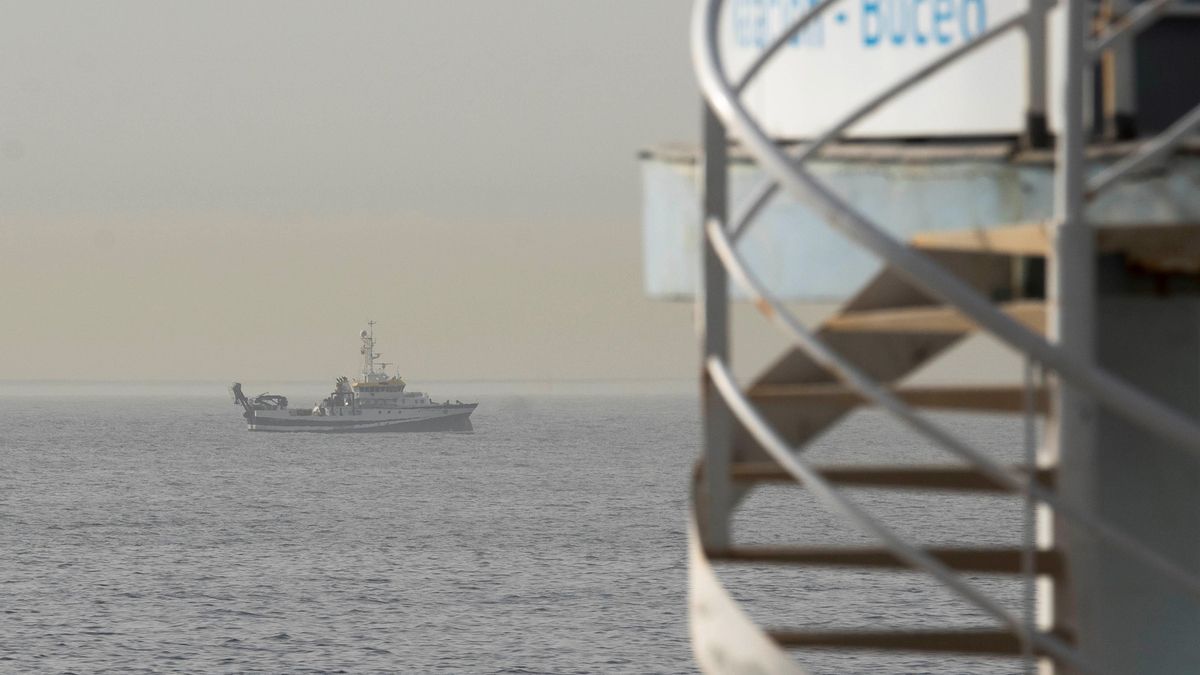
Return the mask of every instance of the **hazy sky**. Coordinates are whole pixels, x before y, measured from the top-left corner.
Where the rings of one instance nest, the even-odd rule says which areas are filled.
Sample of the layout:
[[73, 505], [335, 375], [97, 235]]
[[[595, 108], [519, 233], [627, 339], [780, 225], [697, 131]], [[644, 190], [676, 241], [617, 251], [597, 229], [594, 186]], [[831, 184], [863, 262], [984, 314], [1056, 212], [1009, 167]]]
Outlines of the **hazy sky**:
[[0, 379], [318, 379], [352, 373], [357, 357], [357, 331], [373, 316], [385, 359], [399, 361], [409, 379], [683, 377], [695, 372], [690, 308], [641, 298], [638, 149], [655, 142], [695, 138], [699, 105], [687, 55], [687, 0], [648, 1], [174, 2], [0, 2]]

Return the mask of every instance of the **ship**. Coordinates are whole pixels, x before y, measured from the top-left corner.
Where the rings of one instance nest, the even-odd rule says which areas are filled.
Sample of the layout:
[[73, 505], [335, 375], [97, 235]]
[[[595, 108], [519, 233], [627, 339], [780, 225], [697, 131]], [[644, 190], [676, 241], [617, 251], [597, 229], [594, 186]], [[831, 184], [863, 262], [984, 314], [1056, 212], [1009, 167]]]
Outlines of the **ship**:
[[244, 394], [241, 383], [233, 383], [231, 389], [235, 404], [243, 406], [249, 431], [338, 433], [358, 432], [472, 431], [470, 416], [478, 404], [459, 401], [435, 401], [426, 393], [407, 390], [405, 381], [397, 374], [388, 374], [387, 369], [391, 364], [377, 361], [381, 355], [375, 351], [374, 321], [368, 321], [368, 328], [360, 331], [362, 368], [359, 379], [338, 376], [333, 392], [311, 408], [290, 408], [287, 397], [279, 394], [263, 393], [251, 398]]

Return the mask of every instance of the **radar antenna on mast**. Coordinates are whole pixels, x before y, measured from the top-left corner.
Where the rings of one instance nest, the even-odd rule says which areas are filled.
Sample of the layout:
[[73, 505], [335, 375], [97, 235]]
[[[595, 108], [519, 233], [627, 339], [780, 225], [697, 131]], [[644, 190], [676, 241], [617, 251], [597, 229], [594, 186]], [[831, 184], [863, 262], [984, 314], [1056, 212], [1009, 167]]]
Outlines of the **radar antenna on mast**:
[[375, 345], [373, 334], [373, 328], [376, 322], [372, 320], [368, 320], [368, 329], [360, 332], [360, 337], [362, 341], [362, 345], [360, 349], [363, 358], [362, 373], [362, 381], [369, 382], [379, 380], [385, 376], [381, 373], [376, 373], [374, 361], [381, 356], [374, 351]]

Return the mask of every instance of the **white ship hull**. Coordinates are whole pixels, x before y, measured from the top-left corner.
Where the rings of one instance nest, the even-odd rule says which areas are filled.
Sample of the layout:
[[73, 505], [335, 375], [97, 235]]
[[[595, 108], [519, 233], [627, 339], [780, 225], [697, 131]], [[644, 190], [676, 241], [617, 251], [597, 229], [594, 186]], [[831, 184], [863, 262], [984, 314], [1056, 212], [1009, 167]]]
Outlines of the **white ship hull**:
[[252, 431], [340, 433], [351, 432], [465, 431], [470, 431], [472, 427], [469, 417], [477, 404], [445, 404], [406, 409], [365, 409], [332, 411], [327, 415], [298, 414], [293, 410], [257, 410], [247, 413], [248, 429]]
[[339, 433], [354, 432], [457, 431], [471, 431], [472, 427], [469, 417], [476, 407], [477, 403], [436, 402], [426, 393], [408, 390], [405, 381], [397, 374], [388, 375], [385, 364], [377, 370], [375, 360], [380, 356], [375, 350], [373, 331], [374, 322], [368, 322], [372, 329], [360, 332], [362, 363], [361, 379], [337, 378], [334, 391], [322, 401], [307, 409], [289, 408], [288, 397], [277, 394], [264, 393], [252, 398], [245, 395], [240, 383], [233, 383], [231, 390], [235, 404], [242, 405], [249, 431]]

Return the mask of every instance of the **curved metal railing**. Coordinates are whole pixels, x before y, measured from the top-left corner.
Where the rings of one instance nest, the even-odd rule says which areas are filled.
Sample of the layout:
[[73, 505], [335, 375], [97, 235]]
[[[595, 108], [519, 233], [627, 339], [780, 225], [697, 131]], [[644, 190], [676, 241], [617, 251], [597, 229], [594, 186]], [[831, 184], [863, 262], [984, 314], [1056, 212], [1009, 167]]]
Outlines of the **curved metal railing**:
[[[999, 485], [1049, 505], [1059, 513], [1148, 567], [1173, 580], [1200, 599], [1200, 578], [1142, 545], [1134, 537], [1067, 503], [1029, 477], [1008, 470], [994, 460], [930, 421], [880, 383], [869, 377], [806, 329], [801, 321], [780, 301], [767, 293], [764, 285], [749, 269], [718, 224], [712, 220], [705, 230], [718, 255], [737, 283], [757, 302], [766, 303], [770, 308], [770, 316], [796, 346], [847, 385], [881, 408], [886, 410], [917, 432], [970, 463]], [[728, 394], [722, 389], [727, 402], [733, 405]], [[750, 420], [739, 416], [742, 422], [748, 424]], [[706, 367], [711, 373], [712, 366], [710, 362]]]
[[[1200, 424], [1149, 396], [1115, 376], [1050, 343], [992, 305], [991, 301], [919, 252], [898, 241], [788, 157], [753, 118], [726, 77], [720, 57], [717, 36], [719, 12], [724, 0], [703, 0], [697, 6], [693, 27], [693, 58], [701, 88], [716, 113], [758, 161], [760, 166], [773, 175], [776, 183], [821, 212], [831, 224], [923, 290], [959, 310], [1001, 340], [1060, 375], [1071, 384], [1081, 388], [1131, 422], [1181, 446], [1200, 458]], [[880, 96], [880, 103], [863, 105], [863, 116], [902, 91], [892, 86]], [[937, 71], [927, 67], [903, 82], [909, 87]], [[940, 58], [935, 64], [939, 69], [952, 61]], [[1002, 25], [1007, 31], [1021, 22], [1010, 21]], [[849, 125], [837, 124], [835, 131]], [[968, 52], [959, 48], [958, 57]], [[829, 131], [822, 138], [831, 139]]]
[[[1196, 105], [1157, 136], [1143, 143], [1138, 150], [1094, 176], [1086, 183], [1085, 196], [1092, 200], [1101, 192], [1140, 168], [1158, 161], [1172, 151], [1200, 126], [1200, 105]], [[1107, 51], [1127, 42], [1165, 16], [1180, 0], [1151, 0], [1137, 5], [1124, 16], [1114, 21], [1112, 26], [1100, 32], [1086, 50], [1088, 61], [1094, 61]]]
[[[874, 97], [793, 154], [782, 149], [759, 125], [740, 97], [771, 58], [798, 32], [839, 0], [822, 0], [775, 37], [734, 82], [725, 73], [717, 34], [723, 0], [698, 0], [693, 17], [692, 38], [693, 61], [702, 90], [712, 110], [770, 176], [735, 213], [727, 229], [718, 219], [705, 222], [705, 236], [724, 268], [803, 353], [854, 390], [1001, 485], [1051, 507], [1063, 517], [1200, 598], [1200, 579], [1144, 545], [1131, 535], [1063, 501], [1031, 478], [1010, 471], [925, 418], [814, 335], [757, 278], [736, 251], [736, 243], [773, 196], [784, 189], [821, 213], [835, 227], [916, 286], [968, 316], [975, 323], [1128, 420], [1200, 457], [1200, 424], [1138, 390], [1121, 379], [1041, 337], [993, 306], [985, 297], [926, 256], [894, 238], [808, 172], [803, 164], [849, 128], [913, 85], [1009, 31], [1027, 26], [1034, 17], [1029, 10], [998, 24], [970, 42], [948, 52]], [[1104, 672], [1102, 665], [1087, 662], [1077, 651], [1053, 635], [1038, 632], [925, 551], [905, 541], [833, 487], [794, 453], [769, 425], [738, 386], [725, 360], [710, 355], [705, 363], [706, 374], [735, 417], [781, 467], [811, 490], [828, 508], [847, 517], [857, 528], [873, 536], [903, 561], [926, 573], [1012, 630], [1024, 642], [1084, 671]], [[1088, 182], [1083, 196], [1090, 197], [1129, 173], [1169, 152], [1200, 123], [1200, 105], [1166, 131]], [[1142, 5], [1093, 41], [1090, 58], [1145, 29], [1174, 1], [1156, 0]]]
[[912, 545], [834, 487], [809, 465], [792, 452], [786, 443], [754, 409], [753, 404], [741, 392], [728, 365], [719, 359], [711, 358], [706, 362], [706, 370], [724, 399], [744, 426], [774, 460], [830, 510], [843, 516], [861, 531], [879, 540], [900, 559], [914, 568], [928, 573], [959, 596], [1007, 626], [1022, 639], [1052, 655], [1079, 668], [1094, 672], [1103, 672], [1099, 666], [1088, 662], [1071, 647], [1056, 637], [1036, 631], [1022, 619], [967, 582], [958, 574], [919, 547]]

